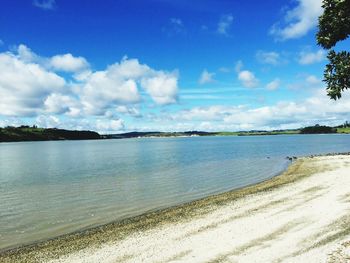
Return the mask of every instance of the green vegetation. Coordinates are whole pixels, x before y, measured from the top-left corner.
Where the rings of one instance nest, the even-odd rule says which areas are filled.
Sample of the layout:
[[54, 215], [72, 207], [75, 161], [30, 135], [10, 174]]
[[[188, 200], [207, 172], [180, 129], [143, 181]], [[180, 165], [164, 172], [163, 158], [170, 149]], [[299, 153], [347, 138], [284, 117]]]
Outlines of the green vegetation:
[[345, 127], [347, 128], [337, 128], [337, 133], [344, 133], [349, 134], [350, 132], [350, 127]]
[[337, 133], [344, 133], [349, 134], [350, 132], [350, 123], [346, 121], [343, 125], [340, 125], [334, 128], [337, 128]]
[[293, 134], [299, 134], [300, 132], [300, 130], [296, 129], [294, 130], [281, 130], [265, 131], [263, 130], [259, 131], [251, 130], [253, 131], [248, 131], [230, 132], [219, 132], [215, 133], [215, 135], [220, 136], [244, 136], [269, 135], [274, 135]]
[[21, 141], [35, 141], [58, 140], [78, 140], [95, 139], [99, 139], [102, 137], [98, 133], [90, 131], [73, 131], [61, 129], [52, 128], [48, 129], [43, 128], [39, 128], [35, 126], [30, 127], [28, 126], [13, 127], [9, 126], [4, 128], [0, 128], [0, 142]]
[[225, 131], [223, 132], [219, 132], [215, 133], [215, 135], [220, 136], [235, 136], [239, 135], [240, 132], [231, 132]]
[[284, 135], [299, 134], [301, 130], [295, 129], [291, 130], [281, 130], [263, 131], [254, 131], [240, 132], [239, 131], [238, 136], [242, 136], [263, 135]]
[[323, 126], [316, 124], [318, 125], [306, 127], [302, 129], [301, 129], [300, 133], [303, 134], [324, 134], [333, 133], [337, 133], [337, 129], [332, 127], [327, 126]]
[[132, 132], [117, 134], [100, 135], [96, 132], [90, 131], [75, 131], [52, 128], [39, 128], [35, 126], [29, 127], [31, 126], [10, 127], [0, 128], [0, 142], [23, 141], [36, 141], [59, 140], [76, 140], [99, 139], [116, 139], [139, 138], [144, 137], [148, 138], [167, 137], [181, 137], [204, 136], [252, 136], [275, 135], [311, 134], [332, 133], [341, 133], [350, 134], [350, 123], [346, 122], [344, 124], [334, 127], [316, 125], [299, 129], [277, 130], [266, 131], [266, 130], [237, 131], [233, 132], [229, 131], [217, 132], [189, 131], [183, 132], [160, 132], [156, 131], [152, 132]]
[[326, 66], [324, 73], [324, 80], [327, 85], [328, 96], [335, 100], [340, 98], [343, 91], [350, 88], [350, 53], [346, 51], [336, 52], [332, 49], [338, 42], [346, 39], [350, 34], [350, 0], [323, 0], [324, 13], [319, 18], [319, 30], [317, 34], [317, 43], [326, 49], [329, 49], [328, 56], [329, 62]]

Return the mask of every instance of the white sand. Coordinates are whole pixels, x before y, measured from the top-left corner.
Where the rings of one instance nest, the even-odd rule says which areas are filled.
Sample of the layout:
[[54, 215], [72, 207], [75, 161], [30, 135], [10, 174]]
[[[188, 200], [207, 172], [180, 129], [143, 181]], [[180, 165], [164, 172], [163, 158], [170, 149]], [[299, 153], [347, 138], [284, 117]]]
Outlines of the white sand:
[[187, 221], [163, 225], [146, 231], [131, 235], [121, 241], [108, 243], [99, 248], [91, 247], [51, 262], [326, 262], [330, 260], [337, 262], [350, 262], [346, 257], [350, 256], [349, 248], [341, 244], [350, 238], [350, 156], [345, 156], [319, 157], [309, 160], [316, 167], [327, 165], [327, 171], [315, 174], [288, 185], [266, 192], [250, 195], [222, 206], [209, 213], [197, 218]]

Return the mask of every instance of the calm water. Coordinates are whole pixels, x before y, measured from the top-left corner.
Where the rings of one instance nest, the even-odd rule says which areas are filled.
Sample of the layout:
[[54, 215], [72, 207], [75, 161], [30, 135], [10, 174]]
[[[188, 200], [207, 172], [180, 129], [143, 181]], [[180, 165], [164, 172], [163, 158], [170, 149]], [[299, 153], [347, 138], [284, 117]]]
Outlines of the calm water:
[[136, 215], [153, 209], [157, 209], [185, 202], [231, 189], [241, 187], [267, 179], [281, 172], [288, 164], [285, 156], [299, 156], [322, 153], [350, 151], [350, 135], [306, 135], [288, 136], [277, 136], [168, 138], [88, 141], [27, 142], [17, 143], [0, 143], [0, 249], [51, 237], [81, 229]]

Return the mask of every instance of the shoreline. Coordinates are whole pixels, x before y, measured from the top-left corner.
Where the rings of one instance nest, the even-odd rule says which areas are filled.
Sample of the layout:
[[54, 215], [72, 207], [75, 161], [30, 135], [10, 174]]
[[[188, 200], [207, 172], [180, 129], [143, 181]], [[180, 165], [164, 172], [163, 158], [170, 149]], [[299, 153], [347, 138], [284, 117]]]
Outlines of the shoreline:
[[32, 244], [10, 249], [0, 251], [0, 262], [34, 262], [60, 258], [73, 254], [80, 250], [88, 248], [97, 248], [109, 243], [114, 242], [121, 241], [133, 235], [149, 231], [153, 229], [173, 224], [184, 223], [189, 223], [193, 220], [206, 216], [218, 209], [251, 196], [272, 192], [282, 187], [298, 182], [313, 175], [327, 171], [327, 165], [317, 166], [310, 166], [314, 159], [329, 157], [345, 157], [349, 158], [350, 153], [334, 153], [307, 157], [303, 157], [292, 163], [283, 173], [272, 178], [257, 184], [200, 199], [192, 202], [154, 211], [134, 217], [125, 219], [121, 221], [109, 223], [101, 226], [79, 231]]
[[18, 140], [0, 140], [0, 143], [13, 143], [34, 142], [47, 142], [70, 141], [94, 141], [115, 140], [136, 139], [151, 138], [149, 139], [180, 138], [206, 137], [249, 137], [272, 136], [283, 136], [306, 135], [350, 135], [350, 133], [345, 132], [325, 133], [272, 133], [268, 132], [258, 133], [248, 134], [250, 133], [225, 134], [221, 134], [218, 132], [217, 134], [203, 135], [184, 135], [162, 136], [147, 136], [131, 137], [127, 137], [117, 138], [119, 137], [108, 138], [108, 135], [101, 135], [101, 138], [92, 138], [86, 139], [82, 138], [76, 139], [65, 139], [59, 138], [55, 139], [25, 140], [20, 139]]
[[[197, 209], [194, 207], [190, 207], [196, 203], [202, 203], [211, 202], [212, 199], [220, 196], [239, 191], [262, 184], [284, 174], [294, 162], [303, 157], [299, 157], [291, 156], [293, 157], [286, 156], [285, 158], [287, 161], [284, 168], [279, 172], [277, 172], [270, 177], [261, 181], [255, 182], [242, 187], [234, 188], [229, 190], [217, 191], [206, 196], [176, 204], [154, 208], [138, 214], [121, 218], [105, 223], [93, 226], [84, 227], [70, 232], [54, 236], [16, 245], [3, 248], [0, 248], [0, 260], [3, 253], [4, 254], [13, 254], [25, 250], [29, 250], [36, 247], [41, 247], [47, 243], [49, 243], [69, 239], [74, 236], [82, 237], [86, 235], [96, 234], [100, 231], [104, 231], [105, 228], [118, 226], [122, 226], [137, 223], [145, 218], [157, 216], [162, 213], [172, 212], [171, 211], [188, 207], [191, 209]], [[344, 153], [328, 153], [328, 155], [350, 155], [349, 151]], [[313, 155], [308, 157], [313, 157]]]

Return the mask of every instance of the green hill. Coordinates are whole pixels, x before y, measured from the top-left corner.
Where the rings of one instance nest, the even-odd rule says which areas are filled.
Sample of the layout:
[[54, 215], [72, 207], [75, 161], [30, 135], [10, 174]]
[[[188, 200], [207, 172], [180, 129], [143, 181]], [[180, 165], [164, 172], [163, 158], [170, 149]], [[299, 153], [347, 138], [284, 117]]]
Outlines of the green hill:
[[33, 127], [25, 126], [18, 127], [10, 127], [0, 128], [0, 142], [23, 141], [36, 141], [59, 140], [80, 140], [97, 139], [101, 139], [101, 136], [97, 132], [89, 131], [76, 131], [60, 129], [52, 128], [44, 129], [46, 128], [38, 128], [34, 126]]

